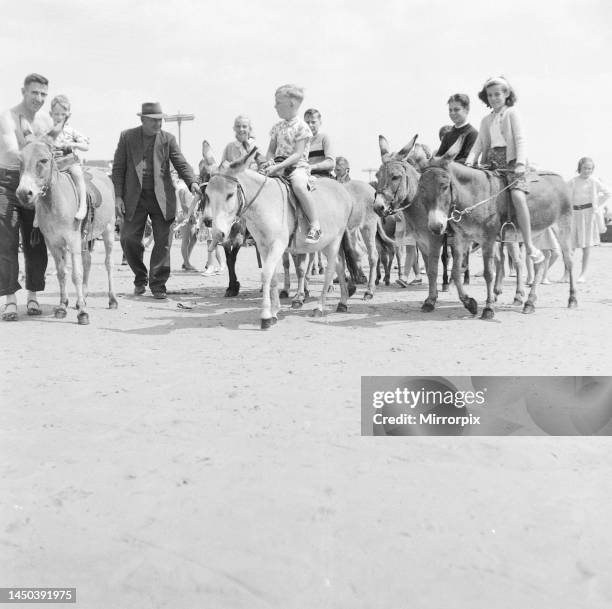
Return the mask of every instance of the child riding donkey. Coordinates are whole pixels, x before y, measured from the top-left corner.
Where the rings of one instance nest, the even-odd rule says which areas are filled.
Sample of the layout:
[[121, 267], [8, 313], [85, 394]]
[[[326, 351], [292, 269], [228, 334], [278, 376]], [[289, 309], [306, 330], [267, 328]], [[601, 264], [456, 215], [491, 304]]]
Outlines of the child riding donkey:
[[[55, 126], [50, 134], [53, 138], [54, 158], [59, 170], [68, 172], [75, 184], [78, 194], [79, 205], [74, 218], [79, 221], [84, 219], [87, 212], [86, 187], [82, 169], [76, 151], [87, 151], [89, 147], [89, 139], [66, 124], [71, 114], [71, 107], [69, 99], [64, 95], [57, 95], [51, 102], [50, 114]], [[35, 216], [33, 226], [38, 228], [38, 221]]]
[[304, 97], [304, 92], [302, 88], [294, 85], [283, 85], [276, 90], [275, 97], [275, 108], [279, 116], [283, 120], [274, 125], [270, 133], [271, 139], [267, 154], [267, 160], [261, 169], [269, 176], [277, 176], [286, 174], [299, 201], [310, 226], [305, 238], [307, 244], [317, 243], [322, 235], [316, 208], [309, 190], [309, 165], [308, 158], [310, 141], [313, 134], [308, 126], [298, 115], [299, 109]]

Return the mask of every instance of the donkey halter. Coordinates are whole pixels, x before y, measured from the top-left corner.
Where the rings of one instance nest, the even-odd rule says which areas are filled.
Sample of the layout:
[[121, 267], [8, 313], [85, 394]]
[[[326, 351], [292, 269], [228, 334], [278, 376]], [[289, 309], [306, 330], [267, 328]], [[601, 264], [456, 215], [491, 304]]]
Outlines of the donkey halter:
[[236, 184], [236, 188], [238, 196], [238, 208], [235, 213], [234, 219], [232, 225], [240, 222], [242, 216], [252, 205], [258, 197], [269, 179], [266, 177], [253, 197], [247, 204], [246, 199], [246, 195], [240, 181], [235, 177], [219, 173], [212, 177], [219, 177]]

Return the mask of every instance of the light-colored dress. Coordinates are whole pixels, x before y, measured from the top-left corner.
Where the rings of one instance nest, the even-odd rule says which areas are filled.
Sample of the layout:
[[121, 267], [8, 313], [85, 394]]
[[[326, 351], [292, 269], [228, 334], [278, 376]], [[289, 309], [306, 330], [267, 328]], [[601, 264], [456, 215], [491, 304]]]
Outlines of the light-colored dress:
[[[243, 144], [237, 140], [230, 142], [225, 148], [222, 155], [221, 163], [230, 163], [239, 159], [252, 150], [255, 145], [255, 141], [253, 138], [249, 138], [246, 149]], [[254, 158], [250, 162], [248, 168], [257, 171], [258, 167], [257, 163]]]
[[576, 176], [568, 182], [573, 210], [573, 220], [572, 247], [577, 248], [591, 247], [600, 243], [599, 232], [594, 212], [610, 197], [610, 192], [598, 179], [591, 176], [586, 179]]

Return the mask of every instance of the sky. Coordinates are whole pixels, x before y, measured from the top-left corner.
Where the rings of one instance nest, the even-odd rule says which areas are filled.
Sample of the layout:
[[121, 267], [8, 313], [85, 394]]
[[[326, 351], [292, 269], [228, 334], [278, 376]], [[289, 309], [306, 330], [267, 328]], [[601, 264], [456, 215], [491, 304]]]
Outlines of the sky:
[[[446, 100], [455, 92], [467, 93], [473, 102], [469, 120], [477, 127], [488, 110], [476, 97], [488, 76], [504, 74], [515, 88], [527, 140], [527, 157], [539, 167], [557, 171], [567, 179], [573, 176], [579, 157], [593, 157], [599, 177], [612, 185], [612, 154], [609, 149], [612, 82], [612, 3], [606, 0], [556, 1], [515, 0], [506, 3], [476, 0], [445, 2], [438, 0], [312, 0], [301, 3], [276, 0], [179, 0], [162, 2], [158, 0], [24, 0], [19, 3], [3, 1], [3, 32], [0, 38], [4, 80], [0, 93], [1, 110], [19, 103], [24, 75], [39, 71], [50, 79], [49, 96], [64, 93], [73, 101], [71, 124], [92, 139], [86, 159], [112, 159], [121, 130], [139, 125], [137, 114], [143, 101], [159, 101], [167, 114], [194, 113], [195, 121], [182, 124], [182, 147], [188, 161], [195, 166], [199, 160], [201, 140], [208, 139], [218, 159], [225, 145], [233, 139], [232, 122], [239, 113], [251, 116], [258, 144], [267, 150], [269, 130], [278, 119], [273, 106], [276, 87], [291, 82], [306, 88], [302, 110], [312, 107], [319, 109], [336, 154], [349, 158], [353, 178], [368, 179], [366, 169], [379, 167], [378, 134], [386, 135], [393, 150], [398, 150], [418, 132], [420, 142], [436, 147], [438, 127], [449, 123]], [[177, 123], [166, 123], [164, 128], [177, 135]]]

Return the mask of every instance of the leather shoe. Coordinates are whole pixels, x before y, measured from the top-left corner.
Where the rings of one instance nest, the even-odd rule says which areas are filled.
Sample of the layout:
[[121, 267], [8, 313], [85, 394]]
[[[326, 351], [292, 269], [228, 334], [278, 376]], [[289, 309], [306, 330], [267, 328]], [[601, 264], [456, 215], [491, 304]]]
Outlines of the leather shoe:
[[167, 299], [167, 296], [166, 292], [157, 291], [152, 293], [153, 297], [153, 298], [161, 300]]
[[134, 295], [135, 295], [139, 296], [144, 294], [146, 290], [146, 286], [142, 285], [136, 285], [134, 289]]

